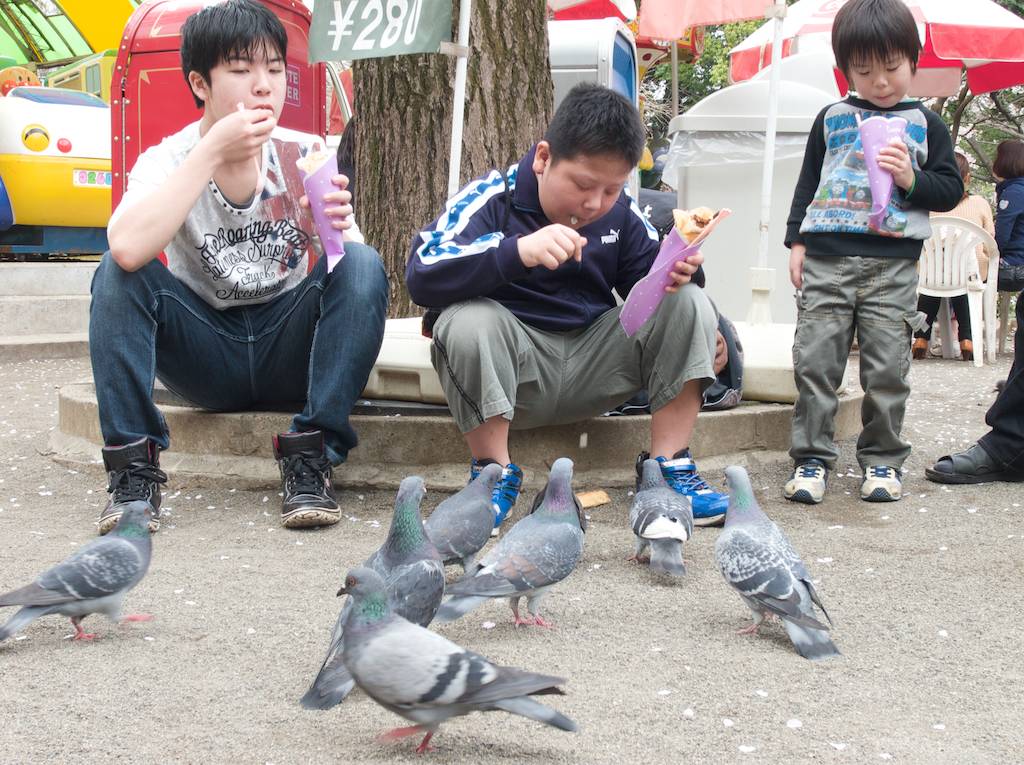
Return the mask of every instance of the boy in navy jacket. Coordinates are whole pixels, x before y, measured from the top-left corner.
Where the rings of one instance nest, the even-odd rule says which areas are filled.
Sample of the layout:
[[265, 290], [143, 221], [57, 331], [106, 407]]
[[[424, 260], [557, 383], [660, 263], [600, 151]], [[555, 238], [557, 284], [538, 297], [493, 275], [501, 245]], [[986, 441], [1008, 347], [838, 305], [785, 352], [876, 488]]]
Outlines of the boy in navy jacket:
[[658, 236], [623, 187], [642, 154], [644, 131], [636, 107], [612, 91], [590, 83], [575, 86], [559, 107], [545, 135], [517, 164], [474, 181], [449, 200], [442, 215], [414, 237], [406, 274], [408, 288], [415, 303], [441, 312], [433, 328], [432, 358], [452, 412], [471, 452], [471, 477], [491, 461], [506, 467], [494, 494], [497, 527], [517, 498], [523, 474], [509, 456], [508, 431], [576, 421], [607, 411], [646, 386], [650, 394], [653, 416], [649, 455], [659, 460], [668, 483], [692, 499], [695, 523], [709, 525], [723, 520], [728, 497], [713, 491], [698, 473], [688, 449], [704, 388], [714, 380], [716, 313], [694, 280], [701, 280], [699, 253], [675, 264], [669, 293], [652, 319], [628, 339], [620, 325], [614, 290], [624, 298], [649, 269], [659, 249]]

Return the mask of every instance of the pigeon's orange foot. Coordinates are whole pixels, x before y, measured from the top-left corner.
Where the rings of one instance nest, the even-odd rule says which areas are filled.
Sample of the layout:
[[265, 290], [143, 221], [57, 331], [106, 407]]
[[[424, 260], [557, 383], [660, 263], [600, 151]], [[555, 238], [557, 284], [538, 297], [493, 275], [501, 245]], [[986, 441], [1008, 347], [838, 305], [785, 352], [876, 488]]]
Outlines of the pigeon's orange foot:
[[150, 614], [146, 614], [131, 614], [123, 616], [120, 620], [122, 623], [127, 622], [146, 622], [154, 620], [154, 616]]
[[433, 731], [429, 731], [423, 739], [420, 744], [415, 751], [418, 754], [423, 754], [430, 751], [434, 751], [434, 748], [428, 745], [433, 735]]
[[423, 732], [424, 728], [417, 725], [392, 729], [381, 734], [377, 738], [378, 742], [384, 743], [401, 739], [418, 734]]

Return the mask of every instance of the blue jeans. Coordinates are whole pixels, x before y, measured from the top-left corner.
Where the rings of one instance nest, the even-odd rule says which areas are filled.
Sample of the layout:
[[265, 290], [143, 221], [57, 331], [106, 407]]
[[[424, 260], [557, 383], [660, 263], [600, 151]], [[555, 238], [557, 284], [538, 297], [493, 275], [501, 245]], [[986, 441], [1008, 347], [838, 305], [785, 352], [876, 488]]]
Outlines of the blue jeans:
[[292, 432], [320, 429], [324, 434], [327, 455], [333, 464], [341, 464], [358, 441], [348, 417], [369, 376], [382, 343], [388, 298], [388, 280], [377, 252], [364, 244], [346, 243], [346, 255], [329, 275], [322, 257], [301, 284], [264, 304], [216, 310], [177, 279], [157, 260], [132, 273], [124, 270], [106, 253], [93, 278], [90, 317], [90, 351], [102, 433], [106, 445], [122, 445], [147, 437], [166, 450], [170, 442], [165, 420], [151, 398], [156, 375], [172, 391], [198, 406], [213, 411], [241, 411], [268, 404], [305, 401], [304, 409], [291, 421]]

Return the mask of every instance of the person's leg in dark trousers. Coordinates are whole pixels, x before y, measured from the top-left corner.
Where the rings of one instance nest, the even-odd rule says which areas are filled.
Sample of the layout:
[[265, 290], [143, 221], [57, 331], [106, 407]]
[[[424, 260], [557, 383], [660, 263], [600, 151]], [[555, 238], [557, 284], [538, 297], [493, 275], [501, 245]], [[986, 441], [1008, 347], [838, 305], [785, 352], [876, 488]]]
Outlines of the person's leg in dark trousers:
[[1005, 387], [986, 414], [986, 424], [992, 428], [991, 432], [981, 438], [978, 442], [992, 458], [1002, 464], [1010, 471], [1024, 476], [1024, 291], [1017, 296], [1016, 310], [1017, 326], [1015, 337], [1014, 360]]
[[151, 398], [157, 375], [172, 390], [202, 407], [218, 410], [244, 409], [252, 403], [248, 369], [247, 334], [240, 311], [216, 311], [172, 275], [164, 265], [155, 260], [133, 272], [124, 271], [107, 252], [93, 277], [90, 316], [90, 352], [102, 434], [104, 439], [103, 457], [109, 480], [108, 491], [112, 496], [100, 516], [100, 533], [105, 533], [115, 526], [124, 503], [135, 500], [149, 501], [153, 508], [152, 530], [157, 529], [160, 505], [160, 486], [167, 478], [159, 469], [159, 451], [170, 446], [165, 420]]
[[325, 258], [319, 259], [311, 273], [301, 284], [271, 304], [251, 308], [255, 344], [252, 387], [254, 400], [262, 403], [304, 401], [304, 409], [292, 419], [292, 432], [322, 431], [328, 457], [335, 466], [344, 462], [350, 449], [356, 446], [357, 438], [348, 418], [369, 377], [382, 344], [388, 300], [387, 278], [379, 254], [369, 246], [346, 242], [346, 253], [329, 275]]
[[1016, 330], [1014, 359], [1005, 387], [987, 412], [985, 420], [992, 430], [980, 438], [978, 442], [963, 452], [942, 457], [930, 468], [925, 471], [928, 478], [936, 482], [964, 484], [997, 481], [1024, 481], [1024, 291], [1017, 298], [1016, 314], [1018, 325]]

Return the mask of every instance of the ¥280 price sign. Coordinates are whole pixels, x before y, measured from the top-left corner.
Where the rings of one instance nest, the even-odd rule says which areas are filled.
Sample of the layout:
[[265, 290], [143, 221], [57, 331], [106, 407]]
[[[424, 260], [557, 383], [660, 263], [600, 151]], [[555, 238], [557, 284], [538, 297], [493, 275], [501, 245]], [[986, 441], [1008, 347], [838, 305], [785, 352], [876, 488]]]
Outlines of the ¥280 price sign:
[[331, 61], [386, 57], [405, 54], [437, 52], [441, 43], [451, 39], [452, 0], [315, 0], [312, 25], [310, 32], [310, 58], [314, 61]]

